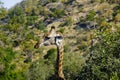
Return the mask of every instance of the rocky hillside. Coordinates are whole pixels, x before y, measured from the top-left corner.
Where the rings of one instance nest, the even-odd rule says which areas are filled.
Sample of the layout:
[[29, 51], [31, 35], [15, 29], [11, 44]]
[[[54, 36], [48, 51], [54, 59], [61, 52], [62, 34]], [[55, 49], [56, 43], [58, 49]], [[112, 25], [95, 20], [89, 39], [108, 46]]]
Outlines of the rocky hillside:
[[102, 80], [100, 79], [107, 80], [119, 80], [120, 76], [119, 67], [120, 61], [119, 56], [120, 50], [119, 52], [120, 28], [120, 1], [118, 0], [62, 0], [24, 0], [20, 3], [19, 3], [7, 11], [6, 8], [2, 7], [2, 4], [0, 3], [1, 7], [0, 8], [0, 80], [56, 80], [54, 72], [54, 69], [57, 51], [55, 46], [45, 46], [38, 48], [40, 49], [35, 49], [34, 46], [38, 41], [42, 41], [43, 35], [49, 31], [51, 26], [55, 26], [56, 30], [60, 31], [64, 37], [64, 52], [63, 69], [66, 80]]

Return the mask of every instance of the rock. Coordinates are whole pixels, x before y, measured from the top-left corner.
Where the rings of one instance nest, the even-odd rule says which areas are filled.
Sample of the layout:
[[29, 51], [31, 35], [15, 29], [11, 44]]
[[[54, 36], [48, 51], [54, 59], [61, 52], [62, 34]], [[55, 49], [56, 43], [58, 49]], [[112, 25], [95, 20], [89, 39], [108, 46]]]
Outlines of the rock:
[[61, 3], [50, 3], [45, 6], [49, 9], [55, 8], [58, 9], [64, 9], [64, 5]]
[[36, 26], [32, 25], [27, 27], [30, 29], [32, 29]]
[[52, 17], [48, 19], [46, 19], [44, 20], [44, 24], [47, 25], [52, 23], [55, 19], [56, 18]]

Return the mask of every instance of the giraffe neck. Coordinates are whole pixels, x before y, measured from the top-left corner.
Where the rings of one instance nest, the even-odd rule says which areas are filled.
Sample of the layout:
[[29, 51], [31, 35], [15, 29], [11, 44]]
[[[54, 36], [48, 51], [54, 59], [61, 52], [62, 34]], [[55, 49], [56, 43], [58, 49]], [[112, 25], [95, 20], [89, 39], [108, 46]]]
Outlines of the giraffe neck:
[[62, 46], [58, 46], [57, 48], [58, 50], [57, 59], [56, 72], [58, 80], [65, 80], [64, 77], [62, 66], [63, 56], [63, 47]]

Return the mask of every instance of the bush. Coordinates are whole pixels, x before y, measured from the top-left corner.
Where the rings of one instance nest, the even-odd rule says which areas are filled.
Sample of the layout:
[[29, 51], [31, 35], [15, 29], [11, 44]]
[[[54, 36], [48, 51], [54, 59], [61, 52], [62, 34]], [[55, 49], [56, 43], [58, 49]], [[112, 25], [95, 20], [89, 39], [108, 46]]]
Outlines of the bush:
[[32, 39], [34, 39], [34, 32], [30, 31], [32, 32], [30, 32], [26, 34], [26, 38], [27, 40]]
[[57, 2], [59, 0], [51, 0], [51, 2]]
[[65, 29], [66, 28], [61, 28], [59, 31], [62, 33], [64, 33]]
[[118, 73], [114, 72], [111, 77], [110, 80], [120, 80], [120, 79], [117, 74]]
[[84, 50], [82, 51], [86, 50], [87, 46], [86, 44], [82, 44], [79, 46], [78, 47], [79, 50]]
[[72, 18], [68, 17], [69, 18], [66, 18], [65, 22], [60, 24], [59, 26], [63, 27], [66, 26], [71, 26], [72, 24]]
[[48, 50], [46, 55], [43, 57], [46, 59], [50, 62], [52, 62], [52, 64], [55, 64], [57, 55], [57, 53], [56, 49], [52, 48], [53, 49]]
[[15, 55], [15, 51], [14, 53], [11, 48], [0, 48], [0, 53], [1, 57], [0, 55], [0, 61], [8, 63], [11, 62]]
[[53, 13], [50, 15], [56, 18], [60, 18], [64, 16], [65, 15], [65, 11], [62, 9], [58, 9], [54, 8], [50, 10], [53, 12]]
[[[63, 64], [63, 70], [66, 80], [78, 80], [75, 78], [79, 75], [78, 74], [80, 71], [82, 67], [82, 65], [84, 62], [83, 56], [82, 58], [80, 55], [80, 53], [64, 53]], [[83, 80], [84, 80], [84, 79], [83, 78]]]
[[42, 20], [40, 21], [39, 22], [35, 24], [36, 28], [40, 30], [44, 30], [45, 29], [45, 25], [43, 21]]
[[115, 20], [116, 22], [120, 22], [120, 13], [119, 13], [115, 16]]
[[16, 80], [21, 79], [22, 80], [26, 80], [25, 76], [23, 75], [25, 75], [24, 72], [19, 72], [15, 71], [16, 69], [16, 64], [12, 63], [12, 62], [15, 57], [15, 54], [17, 53], [13, 52], [14, 51], [10, 48], [0, 48], [0, 63], [3, 67], [3, 71], [1, 72], [0, 73], [0, 79], [3, 80]]
[[101, 38], [100, 39], [99, 44], [94, 45], [96, 46], [91, 47], [89, 51], [89, 55], [88, 60], [87, 60], [85, 65], [79, 74], [78, 79], [91, 80], [101, 80], [101, 79], [105, 80], [109, 80], [113, 78], [113, 76], [112, 72], [113, 73], [117, 74], [114, 76], [114, 78], [119, 79], [120, 77], [120, 76], [116, 76], [119, 75], [120, 75], [120, 71], [119, 71], [120, 69], [117, 67], [120, 67], [120, 53], [119, 55], [120, 51], [120, 30], [118, 26], [115, 27], [119, 30], [113, 33], [111, 32], [111, 28], [103, 28], [95, 32], [97, 32], [97, 37]]
[[35, 20], [37, 19], [37, 16], [27, 16], [27, 23], [26, 24], [27, 26], [35, 24]]
[[0, 19], [1, 19], [5, 17], [6, 17], [7, 13], [7, 12], [6, 8], [0, 7]]
[[87, 20], [91, 21], [94, 20], [94, 16], [96, 15], [95, 11], [91, 10], [88, 15], [87, 18]]
[[29, 70], [27, 74], [28, 77], [26, 78], [29, 80], [48, 80], [48, 78], [52, 76], [54, 73], [54, 68], [52, 64], [46, 64], [46, 61], [43, 59], [39, 59], [38, 61], [34, 62], [30, 65]]

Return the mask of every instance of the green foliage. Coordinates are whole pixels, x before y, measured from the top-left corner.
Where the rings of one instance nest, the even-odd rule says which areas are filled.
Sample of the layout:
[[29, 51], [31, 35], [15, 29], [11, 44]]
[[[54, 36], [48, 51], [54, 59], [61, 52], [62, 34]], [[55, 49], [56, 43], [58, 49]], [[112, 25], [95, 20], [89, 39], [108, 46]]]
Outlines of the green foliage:
[[32, 31], [28, 33], [27, 32], [25, 39], [26, 37], [26, 40], [34, 39], [34, 32]]
[[53, 63], [51, 64], [55, 64], [56, 60], [57, 53], [56, 49], [52, 48], [53, 49], [48, 50], [46, 56], [45, 54], [44, 58], [51, 62]]
[[115, 3], [120, 3], [119, 0], [111, 0], [109, 1], [109, 0], [105, 2], [108, 2], [112, 4]]
[[69, 45], [64, 45], [64, 52], [69, 52], [70, 50], [70, 49]]
[[6, 8], [2, 7], [2, 9], [0, 6], [0, 18], [2, 18], [6, 17], [7, 13], [7, 12]]
[[3, 66], [3, 70], [4, 71], [0, 72], [0, 79], [3, 80], [19, 80], [20, 79], [25, 80], [25, 77], [22, 71], [20, 74], [18, 71], [17, 74], [14, 70], [16, 69], [16, 65], [12, 63], [11, 65], [11, 63], [15, 57], [15, 54], [17, 53], [13, 52], [14, 51], [10, 48], [0, 48], [0, 64], [4, 65]]
[[87, 20], [91, 20], [90, 21], [94, 20], [94, 17], [96, 14], [94, 10], [91, 10], [88, 15], [87, 18]]
[[59, 0], [49, 0], [52, 2], [57, 2]]
[[67, 26], [71, 26], [73, 21], [72, 22], [72, 18], [71, 17], [67, 17], [69, 18], [66, 18], [65, 22], [59, 25], [60, 26], [62, 27]]
[[52, 64], [46, 64], [46, 61], [43, 59], [39, 59], [38, 61], [34, 62], [30, 65], [29, 70], [27, 74], [28, 78], [27, 76], [27, 79], [34, 80], [48, 80], [48, 78], [52, 76], [54, 73], [54, 69]]
[[15, 8], [10, 9], [10, 11], [8, 13], [9, 17], [11, 18], [15, 16], [19, 16], [24, 14], [24, 13], [23, 9], [18, 6], [13, 7]]
[[39, 22], [35, 24], [36, 28], [40, 30], [44, 30], [45, 29], [45, 25], [42, 20], [40, 21]]
[[[80, 56], [80, 53], [71, 53], [67, 52], [69, 53], [64, 53], [64, 57], [63, 60], [64, 58], [63, 63], [63, 69], [65, 77], [67, 80], [76, 80], [76, 78], [78, 75], [78, 74], [80, 71], [82, 67], [82, 65], [84, 62], [84, 58]], [[84, 79], [83, 78], [83, 80], [84, 80]]]
[[[25, 3], [24, 7], [25, 7], [24, 9], [27, 14], [30, 14], [32, 11], [32, 0], [26, 0]], [[25, 6], [25, 5], [26, 5], [27, 6]]]
[[[120, 51], [120, 28], [117, 26], [116, 25], [117, 31], [113, 33], [111, 30], [111, 28], [103, 28], [102, 26], [102, 29], [98, 29], [97, 33], [97, 37], [101, 38], [100, 39], [99, 45], [98, 43], [96, 46], [91, 47], [90, 52], [89, 50], [90, 57], [89, 57], [87, 62], [86, 64], [79, 75], [78, 79], [79, 77], [79, 79], [92, 80], [97, 80], [95, 79], [99, 80], [101, 79], [108, 80], [111, 78], [109, 77], [114, 77], [110, 75], [112, 75], [112, 73], [115, 73], [116, 75], [120, 75], [119, 68], [117, 67], [120, 67], [120, 53], [119, 55]], [[117, 79], [119, 79], [120, 77], [120, 76], [116, 76], [116, 77], [114, 76]]]
[[4, 27], [7, 29], [14, 32], [17, 32], [18, 28], [19, 30], [20, 25], [16, 23], [14, 24], [8, 24]]
[[13, 52], [11, 48], [7, 48], [3, 49], [5, 48], [0, 48], [0, 56], [1, 54], [0, 59], [1, 62], [6, 62], [7, 63], [11, 62], [11, 61], [14, 57], [15, 56], [15, 52]]
[[33, 47], [32, 45], [34, 44], [30, 43], [30, 41], [25, 41], [21, 43], [23, 50], [28, 53], [32, 52], [34, 48]]
[[6, 43], [7, 37], [7, 35], [2, 31], [0, 31], [0, 40], [4, 42], [5, 43]]
[[102, 3], [106, 1], [107, 0], [101, 0]]
[[119, 12], [120, 14], [120, 7], [119, 6], [115, 6], [117, 7], [114, 7], [113, 17], [115, 17]]
[[17, 23], [21, 23], [19, 24], [24, 25], [26, 22], [26, 16], [25, 15], [21, 15], [17, 17]]
[[113, 73], [110, 79], [111, 80], [120, 80], [120, 79], [117, 74], [116, 72], [114, 73]]
[[86, 44], [82, 44], [78, 46], [79, 51], [80, 50], [84, 50], [82, 51], [86, 50], [87, 46]]
[[50, 15], [56, 18], [60, 18], [64, 16], [65, 14], [65, 10], [61, 9], [58, 9], [54, 8], [50, 10], [53, 12], [53, 13]]
[[26, 25], [31, 25], [35, 24], [35, 20], [37, 19], [37, 16], [27, 16], [27, 21]]
[[[64, 46], [63, 70], [66, 80], [102, 80], [100, 79], [107, 80], [119, 80], [120, 78], [120, 71], [119, 67], [120, 63], [120, 31], [119, 22], [115, 25], [113, 21], [105, 21], [110, 17], [108, 16], [112, 16], [113, 20], [118, 21], [119, 21], [119, 17], [120, 9], [119, 5], [115, 7], [114, 6], [116, 5], [111, 5], [109, 6], [113, 8], [109, 10], [106, 11], [111, 12], [109, 15], [105, 15], [105, 11], [107, 6], [102, 5], [101, 7], [100, 14], [98, 9], [98, 8], [86, 12], [87, 7], [85, 3], [81, 4], [77, 7], [77, 6], [79, 2], [70, 0], [62, 0], [60, 5], [56, 3], [60, 0], [23, 0], [21, 3], [12, 8], [7, 11], [3, 6], [3, 5], [0, 0], [0, 23], [4, 23], [0, 25], [0, 80], [57, 80], [55, 76], [55, 69], [57, 54], [57, 49], [55, 48], [50, 49], [46, 52], [45, 48], [43, 47], [38, 48], [40, 49], [34, 49], [34, 44], [35, 46], [36, 41], [41, 40], [41, 38], [42, 32], [47, 33], [46, 23], [46, 19], [54, 19], [49, 21], [53, 21], [53, 25], [54, 25], [54, 21], [59, 22], [59, 18], [64, 21], [63, 23], [59, 25], [60, 27], [59, 31], [62, 33], [66, 33], [64, 37], [65, 37], [66, 42]], [[78, 29], [75, 33], [76, 33], [75, 37], [70, 37], [74, 35], [70, 34], [69, 29], [72, 31], [72, 27], [67, 28], [63, 28], [61, 27], [67, 26], [79, 26], [79, 22], [78, 21], [78, 25], [76, 25], [77, 23], [72, 20], [71, 16], [72, 16], [80, 13], [85, 10], [83, 13], [87, 14], [87, 12], [89, 12], [89, 14], [85, 17], [80, 18], [80, 22], [91, 21], [96, 20], [98, 26], [97, 27], [94, 33], [97, 37], [95, 38], [98, 39], [98, 43], [88, 49], [87, 39], [86, 35], [88, 31], [86, 29], [86, 33], [83, 28], [80, 32]], [[91, 0], [91, 6], [96, 4], [100, 4], [104, 2], [107, 4], [112, 3], [112, 2], [116, 3], [120, 0], [107, 0], [109, 1], [103, 0]], [[47, 8], [47, 4], [49, 7], [49, 3], [53, 3], [57, 6], [59, 6], [56, 8]], [[58, 7], [62, 4], [64, 7], [68, 7], [71, 9], [62, 9], [57, 9]], [[79, 11], [74, 10], [70, 10], [74, 8], [74, 9], [78, 8], [78, 7], [83, 11], [78, 10]], [[18, 46], [15, 46], [14, 40], [15, 41], [17, 41]], [[98, 11], [97, 15], [99, 16], [95, 17], [96, 13], [95, 11]], [[30, 26], [34, 26], [32, 28], [28, 27]], [[109, 24], [112, 22], [113, 25]], [[23, 63], [25, 62], [30, 62], [28, 63]], [[85, 4], [85, 9], [84, 8], [83, 4], [84, 6]], [[67, 40], [66, 36], [68, 36]], [[84, 55], [86, 56], [82, 56], [82, 54]], [[16, 52], [12, 51], [15, 50]], [[71, 48], [74, 47], [73, 49]], [[24, 56], [22, 55], [25, 54]], [[85, 62], [86, 59], [86, 64]]]
[[44, 6], [45, 5], [51, 1], [53, 0], [40, 0], [39, 2], [39, 6], [40, 5]]
[[101, 2], [101, 0], [93, 0], [90, 2]]
[[69, 0], [61, 0], [62, 3], [64, 3], [68, 1]]
[[0, 18], [2, 18], [6, 17], [7, 13], [6, 7], [5, 9], [3, 6], [4, 3], [0, 1]]
[[65, 29], [66, 28], [61, 28], [59, 31], [62, 33], [64, 33]]

